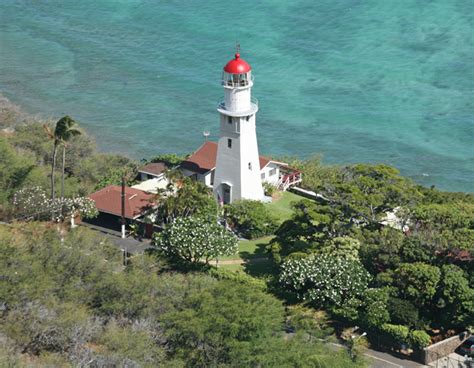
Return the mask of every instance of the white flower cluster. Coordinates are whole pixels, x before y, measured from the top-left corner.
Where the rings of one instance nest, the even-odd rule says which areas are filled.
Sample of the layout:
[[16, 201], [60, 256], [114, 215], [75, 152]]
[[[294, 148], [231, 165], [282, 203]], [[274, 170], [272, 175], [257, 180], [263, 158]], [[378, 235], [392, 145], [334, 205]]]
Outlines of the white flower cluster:
[[238, 247], [238, 240], [234, 235], [218, 224], [199, 217], [181, 217], [174, 220], [157, 238], [157, 246], [160, 250], [169, 255], [178, 256], [184, 259], [194, 262], [198, 261], [204, 258], [207, 260], [227, 255], [236, 254]]
[[16, 208], [18, 214], [24, 219], [48, 220], [52, 218], [56, 220], [61, 220], [61, 213], [65, 216], [75, 216], [80, 215], [86, 218], [91, 218], [97, 216], [98, 212], [94, 201], [86, 197], [64, 198], [65, 199], [58, 198], [51, 200], [42, 187], [36, 186], [34, 187], [24, 188], [16, 192], [13, 199], [13, 203]]
[[296, 291], [301, 299], [314, 301], [321, 305], [330, 304], [338, 306], [342, 306], [347, 300], [358, 297], [366, 290], [370, 276], [360, 263], [360, 262], [332, 256], [324, 254], [317, 254], [299, 259], [290, 259], [284, 262], [281, 267], [280, 280], [285, 286], [294, 291]]

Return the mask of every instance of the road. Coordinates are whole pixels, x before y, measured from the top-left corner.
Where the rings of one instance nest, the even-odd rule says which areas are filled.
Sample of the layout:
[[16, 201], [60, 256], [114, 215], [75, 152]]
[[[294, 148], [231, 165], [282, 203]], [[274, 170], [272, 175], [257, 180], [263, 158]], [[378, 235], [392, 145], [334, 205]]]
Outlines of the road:
[[[386, 353], [374, 350], [369, 348], [364, 354], [368, 359], [370, 368], [422, 368], [426, 366], [414, 361], [406, 359], [402, 359]], [[338, 349], [345, 349], [346, 347], [338, 343], [328, 343]]]

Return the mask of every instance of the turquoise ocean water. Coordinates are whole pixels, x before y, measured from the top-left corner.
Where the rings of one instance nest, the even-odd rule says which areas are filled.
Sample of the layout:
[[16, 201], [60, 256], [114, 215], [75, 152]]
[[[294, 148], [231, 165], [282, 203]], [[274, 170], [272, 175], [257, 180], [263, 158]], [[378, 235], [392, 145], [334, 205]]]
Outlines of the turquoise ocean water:
[[189, 152], [201, 145], [203, 130], [210, 130], [214, 138], [218, 132], [218, 116], [215, 107], [223, 92], [219, 84], [222, 66], [232, 57], [236, 40], [240, 41], [243, 57], [252, 65], [255, 77], [254, 95], [261, 102], [257, 120], [260, 151], [268, 155], [296, 155], [303, 157], [322, 152], [326, 163], [381, 162], [393, 165], [418, 182], [456, 191], [474, 191], [474, 2], [470, 0], [364, 0], [223, 1], [71, 0], [0, 0], [0, 92], [30, 112], [55, 117], [70, 113], [97, 139], [102, 150], [126, 153], [138, 159], [166, 152]]

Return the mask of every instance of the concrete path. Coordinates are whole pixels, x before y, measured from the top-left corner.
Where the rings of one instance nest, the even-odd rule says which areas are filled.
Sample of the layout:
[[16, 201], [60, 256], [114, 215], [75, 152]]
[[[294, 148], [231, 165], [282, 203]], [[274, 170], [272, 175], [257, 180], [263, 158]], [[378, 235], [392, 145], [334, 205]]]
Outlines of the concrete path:
[[[381, 352], [368, 348], [364, 354], [368, 359], [370, 368], [422, 368], [427, 366], [421, 364], [411, 360], [398, 358], [387, 353]], [[347, 349], [344, 345], [338, 343], [330, 342], [329, 343], [324, 340], [320, 339], [321, 341], [325, 342], [334, 347], [338, 349]]]
[[369, 348], [365, 354], [371, 361], [370, 368], [403, 368], [407, 367], [411, 368], [426, 367], [426, 366], [411, 360], [406, 359], [402, 359], [393, 356], [387, 353], [376, 351]]
[[219, 261], [214, 260], [210, 263], [217, 266], [222, 265], [241, 264], [250, 263], [254, 263], [263, 262], [268, 260], [268, 258], [260, 257], [262, 258], [251, 258], [247, 260], [242, 259], [228, 260], [217, 260]]

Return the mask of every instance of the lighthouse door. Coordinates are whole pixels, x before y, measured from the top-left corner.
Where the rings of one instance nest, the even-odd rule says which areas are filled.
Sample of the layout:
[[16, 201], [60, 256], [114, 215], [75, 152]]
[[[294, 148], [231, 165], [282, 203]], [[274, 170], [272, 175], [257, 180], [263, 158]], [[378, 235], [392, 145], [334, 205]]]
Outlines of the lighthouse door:
[[223, 200], [224, 204], [227, 204], [231, 202], [231, 186], [227, 184], [223, 183], [222, 185], [223, 193]]

